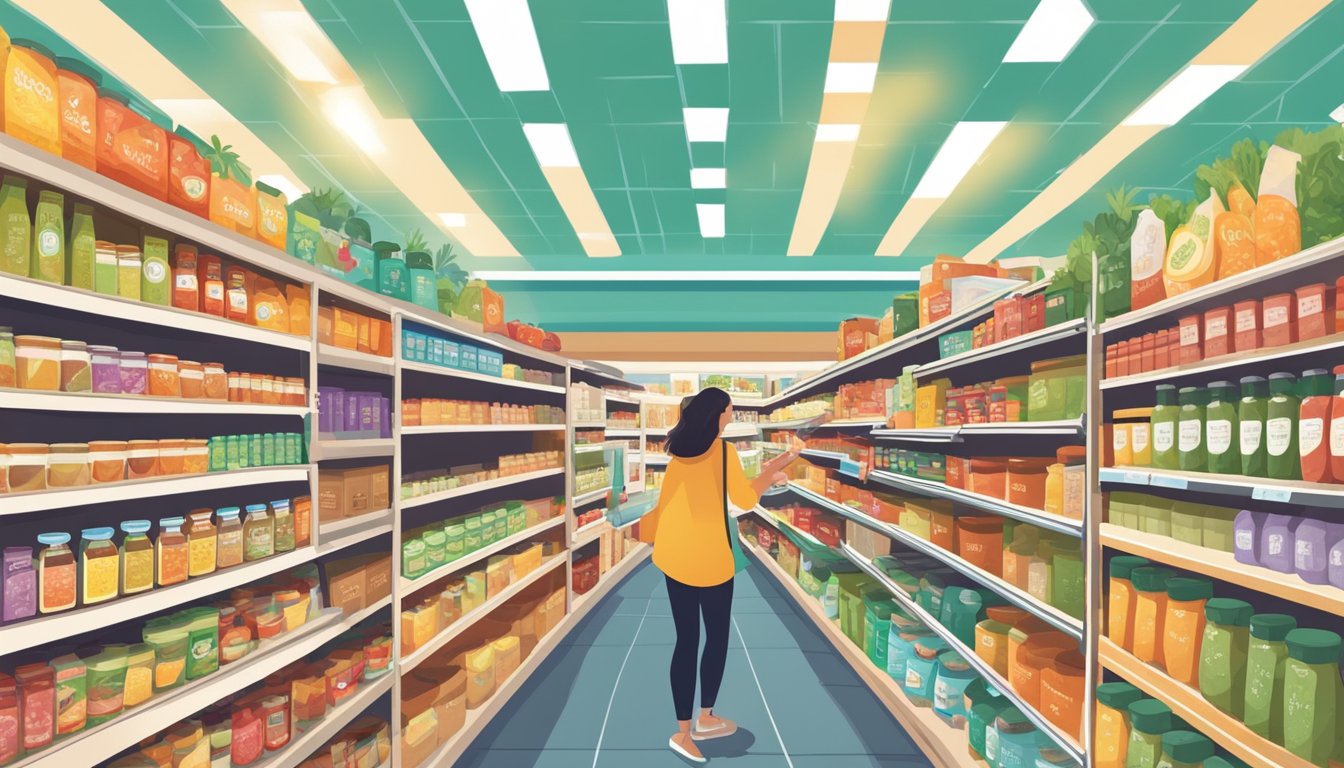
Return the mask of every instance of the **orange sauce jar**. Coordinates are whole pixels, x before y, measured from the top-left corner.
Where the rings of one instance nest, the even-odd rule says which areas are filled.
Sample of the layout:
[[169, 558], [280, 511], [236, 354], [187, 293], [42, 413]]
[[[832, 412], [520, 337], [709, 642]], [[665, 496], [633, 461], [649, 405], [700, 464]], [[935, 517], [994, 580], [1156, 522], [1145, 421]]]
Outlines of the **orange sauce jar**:
[[1206, 621], [1205, 605], [1213, 594], [1212, 582], [1202, 577], [1176, 577], [1167, 580], [1167, 601], [1161, 641], [1163, 646], [1162, 653], [1168, 675], [1188, 686], [1197, 687], [1202, 643]]
[[139, 479], [153, 477], [160, 475], [159, 462], [159, 440], [132, 440], [128, 442], [127, 463], [127, 479]]
[[88, 445], [91, 469], [91, 482], [95, 484], [101, 483], [120, 482], [126, 478], [126, 470], [128, 443], [124, 441], [91, 441]]
[[1075, 650], [1067, 650], [1054, 657], [1054, 664], [1044, 668], [1040, 677], [1040, 712], [1051, 722], [1076, 739], [1081, 741], [1082, 722], [1085, 709], [1085, 673], [1086, 663], [1082, 654]]
[[148, 394], [152, 396], [167, 397], [183, 397], [178, 364], [178, 359], [175, 355], [159, 354], [149, 354], [148, 359], [149, 372], [148, 383]]
[[202, 364], [194, 361], [179, 360], [177, 365], [180, 387], [181, 397], [189, 399], [200, 399], [205, 396], [204, 387], [204, 368]]
[[47, 463], [50, 449], [48, 445], [39, 443], [8, 443], [6, 450], [8, 457], [8, 486], [10, 492], [26, 492], [46, 489]]
[[228, 381], [229, 375], [225, 371], [221, 363], [213, 362], [203, 363], [203, 395], [205, 399], [224, 401], [228, 399]]
[[1009, 458], [1007, 464], [1007, 502], [1032, 509], [1045, 509], [1045, 490], [1048, 465], [1054, 462], [1050, 459], [1024, 458]]
[[1146, 566], [1135, 569], [1131, 574], [1132, 582], [1136, 592], [1133, 634], [1133, 654], [1141, 661], [1165, 669], [1164, 644], [1165, 624], [1168, 598], [1166, 585], [1171, 573], [1168, 569], [1158, 567]]
[[57, 156], [61, 155], [60, 113], [58, 99], [57, 69], [50, 51], [36, 42], [16, 38], [10, 41], [11, 47], [5, 64], [3, 96], [4, 102], [4, 129], [5, 133]]
[[1004, 552], [1003, 541], [1003, 518], [994, 515], [974, 516], [963, 515], [956, 518], [957, 532], [958, 554], [962, 559], [996, 576], [1001, 576]]
[[162, 439], [158, 441], [159, 453], [159, 473], [166, 476], [183, 474], [185, 470], [186, 441], [179, 439]]
[[79, 59], [58, 57], [56, 61], [60, 115], [61, 153], [64, 158], [92, 170], [96, 170], [96, 107], [97, 89], [101, 83], [101, 74], [94, 68]]
[[19, 388], [37, 390], [58, 390], [60, 386], [60, 361], [61, 339], [52, 337], [25, 335], [16, 335], [14, 339], [16, 367], [16, 381]]
[[49, 452], [47, 460], [47, 488], [53, 488], [84, 486], [89, 484], [90, 477], [88, 445], [83, 443], [57, 443], [49, 446]]

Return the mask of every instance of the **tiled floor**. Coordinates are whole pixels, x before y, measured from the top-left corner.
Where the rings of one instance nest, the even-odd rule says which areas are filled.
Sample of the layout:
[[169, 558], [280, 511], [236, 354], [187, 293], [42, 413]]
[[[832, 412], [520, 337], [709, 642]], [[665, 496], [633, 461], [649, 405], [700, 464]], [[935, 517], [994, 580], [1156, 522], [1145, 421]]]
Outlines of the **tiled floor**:
[[[639, 568], [577, 627], [472, 746], [458, 765], [473, 768], [680, 768], [688, 764], [665, 746], [675, 726], [668, 684], [668, 667], [674, 635], [662, 574], [649, 563]], [[890, 715], [758, 564], [737, 577], [734, 601], [734, 630], [718, 710], [740, 724], [737, 735], [700, 744], [711, 764], [744, 768], [860, 768], [919, 768], [931, 765]]]

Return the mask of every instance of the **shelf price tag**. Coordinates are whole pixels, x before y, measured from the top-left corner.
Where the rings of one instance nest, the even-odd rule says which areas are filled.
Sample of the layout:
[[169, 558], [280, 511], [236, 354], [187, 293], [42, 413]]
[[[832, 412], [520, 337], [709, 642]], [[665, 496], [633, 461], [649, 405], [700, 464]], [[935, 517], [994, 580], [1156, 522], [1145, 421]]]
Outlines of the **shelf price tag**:
[[1286, 503], [1290, 501], [1292, 493], [1289, 489], [1277, 488], [1269, 488], [1256, 486], [1252, 490], [1252, 498], [1258, 500]]
[[1152, 486], [1182, 490], [1188, 489], [1188, 482], [1185, 478], [1160, 475], [1151, 475], [1149, 481]]

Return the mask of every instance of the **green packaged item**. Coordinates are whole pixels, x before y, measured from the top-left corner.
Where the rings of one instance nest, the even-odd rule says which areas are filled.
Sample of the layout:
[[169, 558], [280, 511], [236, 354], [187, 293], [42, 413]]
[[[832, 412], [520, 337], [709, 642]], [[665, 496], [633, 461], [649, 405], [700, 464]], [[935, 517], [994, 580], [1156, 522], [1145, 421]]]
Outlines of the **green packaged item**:
[[223, 436], [215, 436], [208, 439], [209, 472], [225, 471], [228, 469], [227, 456], [227, 438]]
[[87, 716], [87, 666], [84, 660], [73, 654], [68, 654], [53, 659], [49, 664], [54, 670], [56, 693], [55, 734], [59, 736], [83, 730], [86, 726]]
[[247, 467], [242, 444], [243, 440], [242, 436], [236, 435], [230, 435], [223, 438], [225, 445], [225, 458], [227, 470], [232, 471]]
[[1268, 471], [1267, 450], [1265, 436], [1265, 429], [1268, 412], [1269, 389], [1267, 380], [1257, 375], [1240, 378], [1241, 398], [1238, 404], [1240, 465], [1240, 474], [1255, 477], [1267, 477]]
[[1205, 427], [1205, 409], [1208, 398], [1206, 390], [1196, 387], [1184, 387], [1179, 390], [1179, 399], [1180, 407], [1178, 415], [1177, 436], [1178, 468], [1184, 471], [1207, 471], [1208, 462], [1207, 451], [1203, 438]]
[[1159, 469], [1178, 469], [1180, 465], [1176, 439], [1177, 423], [1180, 411], [1177, 401], [1177, 392], [1173, 385], [1163, 384], [1156, 387], [1156, 402], [1150, 417], [1153, 444], [1152, 455], [1152, 467]]
[[1281, 372], [1271, 374], [1269, 382], [1270, 397], [1267, 406], [1267, 416], [1265, 430], [1267, 461], [1267, 477], [1281, 480], [1301, 480], [1301, 471], [1298, 448], [1298, 426], [1300, 411], [1300, 400], [1296, 392], [1297, 384], [1296, 378], [1292, 373]]
[[1149, 496], [1140, 494], [1139, 498], [1138, 511], [1141, 531], [1167, 537], [1172, 535], [1171, 517], [1172, 505], [1172, 500], [1160, 497]]
[[293, 465], [303, 463], [302, 449], [303, 445], [301, 437], [298, 433], [287, 433], [285, 444], [285, 464]]
[[1083, 562], [1081, 554], [1076, 548], [1068, 548], [1061, 542], [1051, 548], [1053, 568], [1052, 572], [1051, 605], [1073, 617], [1081, 619], [1084, 613], [1085, 585]]
[[1205, 407], [1205, 443], [1207, 455], [1207, 471], [1224, 474], [1239, 474], [1241, 465], [1241, 456], [1239, 448], [1233, 444], [1239, 433], [1237, 388], [1230, 381], [1216, 381], [1208, 385], [1209, 402]]
[[1204, 505], [1202, 545], [1207, 548], [1228, 553], [1233, 553], [1235, 549], [1235, 520], [1238, 510], [1210, 505]]
[[276, 435], [273, 433], [265, 433], [262, 438], [261, 466], [274, 466], [278, 463], [276, 459]]
[[5, 175], [0, 190], [0, 224], [3, 228], [3, 243], [0, 249], [0, 270], [13, 274], [28, 277], [31, 271], [32, 224], [26, 200], [27, 179], [17, 176]]
[[168, 242], [161, 237], [145, 236], [143, 244], [141, 274], [140, 297], [142, 301], [161, 306], [168, 306], [171, 302], [172, 284]]
[[1255, 614], [1250, 621], [1250, 637], [1247, 654], [1244, 711], [1244, 723], [1253, 732], [1277, 744], [1284, 744], [1284, 695], [1286, 664], [1288, 659], [1287, 636], [1297, 625], [1295, 617], [1283, 614]]
[[1007, 699], [996, 692], [996, 695], [969, 708], [967, 719], [967, 738], [968, 752], [974, 760], [989, 761], [988, 744], [993, 743], [997, 749], [997, 732], [991, 740], [987, 738], [988, 734], [995, 730], [995, 723], [1002, 713], [1013, 706]]
[[487, 546], [499, 541], [496, 536], [497, 531], [496, 524], [497, 517], [495, 511], [486, 511], [481, 514], [480, 518], [482, 546]]
[[40, 191], [33, 221], [33, 230], [31, 240], [30, 276], [35, 279], [62, 285], [66, 272], [66, 257], [64, 227], [64, 198], [61, 193], [50, 190]]
[[527, 521], [526, 508], [522, 502], [514, 501], [507, 504], [507, 535], [512, 536], [521, 533], [527, 529]]
[[405, 261], [400, 257], [400, 245], [387, 241], [380, 241], [372, 244], [375, 261], [377, 277], [377, 291], [383, 295], [407, 301], [410, 301], [410, 283], [408, 270]]
[[1250, 604], [1240, 600], [1228, 598], [1215, 598], [1208, 601], [1205, 607], [1206, 621], [1199, 662], [1199, 688], [1204, 698], [1224, 713], [1240, 719], [1243, 715], [1246, 683], [1246, 664], [1249, 641], [1249, 625], [1253, 610]]
[[984, 603], [980, 593], [974, 589], [953, 586], [949, 586], [944, 591], [940, 612], [938, 616], [940, 623], [949, 630], [967, 647], [975, 648], [975, 628], [983, 613]]
[[1179, 541], [1197, 546], [1203, 546], [1203, 526], [1202, 510], [1205, 505], [1182, 500], [1173, 500], [1171, 504], [1170, 521], [1170, 529], [1171, 537]]
[[402, 575], [406, 578], [415, 579], [428, 571], [425, 543], [419, 537], [402, 542]]
[[481, 605], [488, 597], [488, 589], [487, 574], [485, 570], [477, 570], [467, 573], [464, 578], [465, 586], [464, 596], [469, 598], [474, 605]]
[[458, 524], [451, 524], [444, 527], [445, 541], [445, 554], [447, 563], [461, 558], [465, 553], [465, 526]]
[[87, 705], [86, 727], [95, 727], [113, 719], [123, 711], [127, 664], [127, 645], [107, 645], [99, 652], [84, 659], [87, 669], [86, 685]]
[[94, 276], [96, 256], [96, 240], [92, 207], [82, 203], [74, 203], [67, 245], [67, 266], [66, 283], [73, 287], [91, 291], [95, 289]]
[[480, 514], [468, 516], [463, 519], [464, 531], [464, 553], [469, 554], [482, 548], [485, 544], [482, 537], [482, 520]]
[[247, 437], [248, 452], [248, 465], [251, 467], [260, 467], [265, 466], [263, 459], [263, 439], [261, 434], [255, 433]]
[[1285, 713], [1283, 746], [1293, 754], [1317, 766], [1325, 766], [1330, 758], [1335, 755], [1338, 728], [1337, 715], [1341, 705], [1339, 662], [1342, 640], [1337, 633], [1320, 629], [1294, 629], [1285, 636], [1289, 657], [1285, 665], [1284, 708]]
[[1162, 735], [1171, 730], [1174, 723], [1174, 719], [1171, 709], [1165, 704], [1154, 699], [1142, 699], [1131, 704], [1128, 709], [1131, 726], [1130, 737], [1126, 758], [1126, 768], [1158, 768], [1162, 753]]
[[321, 239], [320, 224], [319, 220], [299, 210], [291, 203], [289, 210], [290, 230], [287, 237], [287, 252], [296, 258], [309, 264], [316, 264], [318, 245]]
[[425, 550], [426, 570], [432, 571], [442, 566], [447, 562], [446, 551], [446, 537], [444, 531], [431, 529], [423, 533], [420, 538], [424, 543]]
[[186, 661], [186, 677], [188, 681], [200, 678], [217, 671], [219, 667], [219, 611], [212, 607], [190, 608], [182, 612], [187, 621], [188, 641], [188, 653]]
[[1186, 730], [1172, 730], [1162, 735], [1163, 756], [1159, 765], [1163, 768], [1201, 768], [1205, 760], [1213, 756], [1215, 750], [1213, 742], [1202, 734]]
[[1047, 327], [1065, 323], [1074, 318], [1076, 314], [1082, 316], [1076, 306], [1077, 302], [1074, 290], [1070, 289], [1046, 290], [1045, 295], [1045, 323]]
[[892, 302], [893, 314], [893, 338], [899, 338], [919, 328], [919, 297], [918, 292], [908, 292], [894, 297]]
[[969, 351], [972, 347], [972, 332], [968, 330], [956, 331], [943, 334], [938, 337], [940, 358], [946, 358]]
[[186, 618], [180, 614], [152, 619], [145, 624], [142, 633], [143, 640], [154, 649], [155, 655], [154, 690], [157, 693], [177, 687], [185, 681], [186, 660], [188, 653], [189, 632]]

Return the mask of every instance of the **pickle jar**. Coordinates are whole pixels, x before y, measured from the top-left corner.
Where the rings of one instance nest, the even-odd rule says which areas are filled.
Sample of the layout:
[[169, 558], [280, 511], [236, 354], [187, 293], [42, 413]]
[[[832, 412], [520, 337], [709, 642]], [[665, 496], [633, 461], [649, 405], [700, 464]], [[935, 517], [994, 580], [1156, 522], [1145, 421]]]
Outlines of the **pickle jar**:
[[274, 549], [276, 553], [292, 551], [296, 546], [295, 525], [295, 519], [291, 510], [291, 503], [287, 498], [270, 502], [274, 524]]
[[274, 554], [274, 520], [269, 513], [267, 504], [247, 505], [247, 516], [244, 522], [244, 559], [249, 562], [266, 558]]
[[225, 568], [241, 564], [244, 560], [243, 524], [240, 520], [240, 509], [236, 507], [225, 507], [217, 510], [218, 523], [216, 548], [217, 552], [217, 568]]

